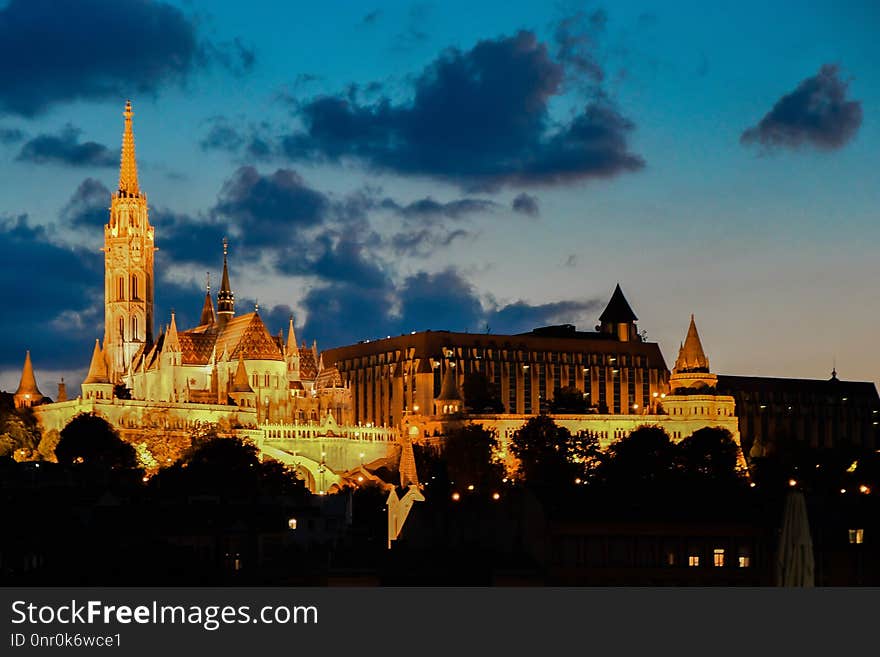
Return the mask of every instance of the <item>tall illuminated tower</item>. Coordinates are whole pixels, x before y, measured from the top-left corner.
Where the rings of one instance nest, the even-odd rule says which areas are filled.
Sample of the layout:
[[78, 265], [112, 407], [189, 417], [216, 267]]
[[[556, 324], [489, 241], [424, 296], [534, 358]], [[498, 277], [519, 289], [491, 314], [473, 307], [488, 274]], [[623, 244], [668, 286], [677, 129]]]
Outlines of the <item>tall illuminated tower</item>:
[[105, 228], [104, 252], [105, 256], [105, 318], [104, 351], [106, 355], [109, 379], [114, 383], [121, 383], [125, 374], [129, 371], [134, 355], [144, 343], [153, 343], [154, 265], [154, 228], [149, 224], [146, 194], [139, 189], [132, 122], [133, 111], [128, 100], [123, 115], [125, 119], [118, 190], [112, 195], [109, 221]]

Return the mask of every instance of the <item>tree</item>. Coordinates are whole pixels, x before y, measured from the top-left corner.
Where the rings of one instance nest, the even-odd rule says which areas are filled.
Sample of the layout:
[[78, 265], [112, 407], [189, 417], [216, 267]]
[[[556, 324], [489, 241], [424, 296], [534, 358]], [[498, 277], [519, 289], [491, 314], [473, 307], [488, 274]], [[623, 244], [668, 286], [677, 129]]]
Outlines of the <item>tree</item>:
[[566, 429], [557, 425], [552, 419], [543, 414], [530, 419], [519, 429], [515, 432], [511, 441], [511, 451], [518, 460], [517, 475], [528, 483], [546, 487], [558, 487], [572, 484], [577, 480], [589, 477], [601, 458], [597, 440], [586, 433], [580, 433], [574, 436]]
[[580, 390], [573, 386], [567, 386], [554, 389], [554, 397], [550, 404], [550, 409], [552, 413], [567, 414], [582, 414], [587, 412], [588, 406], [584, 394]]
[[741, 479], [737, 468], [739, 448], [729, 431], [720, 427], [706, 427], [696, 431], [675, 446], [677, 464], [684, 474], [707, 482], [730, 483]]
[[617, 441], [609, 447], [609, 458], [601, 467], [602, 479], [608, 484], [622, 486], [668, 483], [675, 473], [675, 448], [666, 432], [659, 426], [644, 425], [634, 430], [627, 436]]
[[496, 458], [497, 442], [495, 433], [479, 425], [467, 425], [448, 432], [443, 446], [442, 455], [445, 462], [449, 481], [462, 485], [474, 485], [477, 489], [499, 486], [504, 475], [504, 465]]
[[228, 498], [247, 499], [262, 495], [305, 494], [304, 485], [293, 472], [278, 462], [270, 460], [260, 462], [256, 447], [237, 438], [223, 437], [208, 440], [183, 456], [177, 463], [161, 470], [150, 481], [151, 486], [169, 493], [186, 495], [207, 494]]
[[464, 404], [468, 412], [476, 414], [485, 413], [502, 413], [504, 409], [497, 386], [493, 386], [485, 375], [479, 372], [473, 372], [465, 375], [463, 383]]
[[63, 464], [82, 463], [114, 469], [132, 469], [137, 467], [137, 459], [135, 449], [120, 438], [116, 430], [105, 419], [93, 414], [81, 414], [72, 419], [60, 434], [60, 439], [54, 453], [59, 463]]

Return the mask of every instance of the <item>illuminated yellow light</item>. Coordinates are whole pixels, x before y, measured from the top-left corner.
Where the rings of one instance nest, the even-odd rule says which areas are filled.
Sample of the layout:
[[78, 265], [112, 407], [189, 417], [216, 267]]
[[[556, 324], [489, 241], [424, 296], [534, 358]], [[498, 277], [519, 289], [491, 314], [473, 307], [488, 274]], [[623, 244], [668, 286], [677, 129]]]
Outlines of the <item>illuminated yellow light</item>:
[[582, 480], [580, 478], [576, 478], [574, 481], [576, 485], [577, 484], [578, 485], [582, 483]]
[[358, 482], [363, 482], [363, 476], [358, 476], [357, 479]]
[[494, 492], [492, 496], [492, 499], [497, 501], [498, 500], [500, 499], [500, 495], [498, 492]]
[[863, 494], [869, 494], [870, 492], [870, 488], [866, 485], [862, 484], [861, 486], [860, 484], [859, 491]]
[[653, 395], [654, 398], [656, 398], [660, 395], [656, 392], [654, 392]]
[[297, 519], [295, 518], [289, 518], [288, 523], [289, 529], [293, 530], [297, 529]]
[[788, 483], [790, 487], [793, 487], [797, 485], [797, 481], [794, 479], [789, 479], [789, 481]]
[[460, 495], [458, 492], [454, 492], [451, 497], [453, 501], [459, 501], [460, 499]]
[[754, 482], [752, 482], [748, 485], [752, 488], [756, 487], [756, 483]]
[[847, 492], [845, 488], [841, 488], [840, 491], [841, 494], [845, 494]]
[[475, 485], [471, 484], [466, 488], [470, 491], [473, 491], [475, 487], [473, 486]]
[[661, 398], [665, 398], [666, 397], [666, 393], [662, 393], [660, 396]]
[[637, 410], [639, 407], [640, 406], [636, 403], [634, 403], [632, 408], [635, 410]]

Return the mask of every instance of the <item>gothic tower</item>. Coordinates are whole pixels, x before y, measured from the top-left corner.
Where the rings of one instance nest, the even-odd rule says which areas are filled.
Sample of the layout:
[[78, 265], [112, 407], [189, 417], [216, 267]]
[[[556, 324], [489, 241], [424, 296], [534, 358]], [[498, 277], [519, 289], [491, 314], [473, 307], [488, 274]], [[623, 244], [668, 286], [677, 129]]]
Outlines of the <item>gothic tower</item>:
[[108, 376], [113, 383], [121, 383], [131, 366], [134, 355], [144, 343], [150, 344], [153, 340], [154, 228], [149, 224], [146, 194], [139, 189], [132, 122], [133, 111], [128, 101], [123, 115], [125, 119], [118, 190], [112, 195], [109, 222], [105, 227], [105, 321], [104, 348], [109, 369]]

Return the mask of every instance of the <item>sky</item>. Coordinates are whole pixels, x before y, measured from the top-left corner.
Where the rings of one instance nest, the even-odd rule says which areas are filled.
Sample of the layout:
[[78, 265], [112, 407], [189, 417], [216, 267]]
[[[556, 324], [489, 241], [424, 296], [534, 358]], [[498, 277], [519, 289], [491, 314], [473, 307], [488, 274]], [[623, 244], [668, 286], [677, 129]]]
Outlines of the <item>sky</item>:
[[670, 368], [693, 312], [714, 372], [827, 379], [835, 365], [842, 379], [880, 381], [878, 284], [880, 108], [880, 4], [873, 2], [613, 2], [353, 2], [299, 3], [186, 0], [0, 0], [0, 389], [14, 391], [29, 348], [42, 392], [52, 397], [62, 375], [74, 393], [87, 368], [94, 340], [103, 336], [103, 225], [117, 180], [124, 102], [132, 100], [140, 179], [156, 231], [156, 333], [175, 310], [180, 328], [197, 323], [207, 274], [219, 283], [224, 235], [230, 240], [230, 270], [238, 313], [258, 309], [273, 334], [294, 314], [299, 338], [326, 348], [423, 329], [508, 333], [564, 322], [589, 331], [619, 282], [650, 341], [659, 342]]

